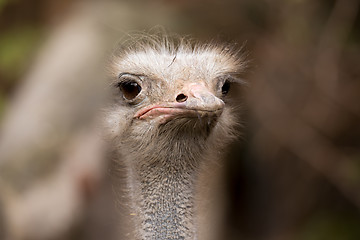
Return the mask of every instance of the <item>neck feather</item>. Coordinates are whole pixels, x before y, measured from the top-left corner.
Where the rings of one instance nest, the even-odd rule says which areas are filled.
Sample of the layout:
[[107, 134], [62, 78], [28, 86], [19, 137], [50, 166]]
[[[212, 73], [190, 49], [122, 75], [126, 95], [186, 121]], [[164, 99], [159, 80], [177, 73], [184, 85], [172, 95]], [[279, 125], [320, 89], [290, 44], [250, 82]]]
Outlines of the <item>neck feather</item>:
[[138, 164], [129, 166], [131, 172], [128, 177], [128, 183], [132, 193], [131, 200], [132, 208], [135, 214], [135, 228], [139, 239], [152, 239], [156, 240], [181, 239], [185, 240], [190, 239], [196, 239], [196, 220], [194, 212], [195, 210], [195, 190], [198, 171], [198, 160], [185, 158], [184, 154], [167, 154], [157, 153], [155, 158], [154, 156], [143, 159], [137, 159]]
[[[138, 217], [137, 223], [139, 231], [140, 239], [152, 239], [156, 240], [175, 239], [194, 239], [196, 234], [195, 232], [194, 205], [194, 192], [196, 173], [194, 169], [185, 171], [171, 167], [164, 167], [153, 169], [148, 169], [136, 172], [129, 180], [131, 185], [135, 186], [135, 193], [133, 196], [133, 207]], [[173, 159], [167, 159], [169, 162]]]
[[207, 131], [198, 132], [192, 131], [183, 131], [171, 132], [167, 131], [159, 132], [153, 138], [157, 141], [149, 141], [142, 139], [135, 141], [130, 138], [126, 138], [123, 142], [125, 147], [122, 150], [128, 170], [128, 184], [131, 196], [130, 196], [134, 218], [137, 239], [145, 240], [169, 240], [167, 239], [189, 240], [197, 239], [195, 211], [195, 190], [200, 164], [204, 159], [203, 153], [205, 152], [208, 133]]

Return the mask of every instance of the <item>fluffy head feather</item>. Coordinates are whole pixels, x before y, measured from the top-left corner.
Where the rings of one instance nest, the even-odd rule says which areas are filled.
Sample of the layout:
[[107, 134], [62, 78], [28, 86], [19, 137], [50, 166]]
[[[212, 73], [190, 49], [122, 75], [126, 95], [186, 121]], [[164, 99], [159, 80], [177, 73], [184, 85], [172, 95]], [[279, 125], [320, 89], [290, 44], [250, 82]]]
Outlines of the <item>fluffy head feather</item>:
[[[118, 138], [122, 136], [130, 137], [129, 128], [133, 128], [134, 138], [141, 138], [142, 142], [147, 135], [150, 141], [160, 141], [154, 137], [160, 133], [180, 129], [194, 132], [194, 126], [189, 126], [182, 129], [183, 123], [174, 123], [162, 124], [157, 118], [150, 121], [140, 121], [133, 118], [136, 112], [145, 106], [161, 102], [173, 102], [187, 83], [201, 83], [215, 95], [225, 102], [224, 110], [214, 126], [220, 131], [216, 136], [225, 140], [223, 135], [231, 135], [232, 129], [235, 123], [231, 105], [226, 96], [221, 95], [221, 86], [226, 81], [238, 83], [244, 83], [240, 77], [246, 67], [243, 54], [232, 45], [224, 45], [212, 43], [202, 44], [186, 39], [177, 37], [173, 38], [167, 37], [141, 36], [132, 39], [121, 46], [114, 54], [111, 61], [109, 70], [110, 74], [110, 86], [113, 90], [114, 102], [108, 112], [107, 121], [111, 136]], [[123, 99], [123, 94], [117, 89], [120, 74], [132, 74], [140, 77], [142, 91], [134, 102], [130, 103]], [[203, 131], [205, 121], [199, 118], [193, 122], [197, 129]], [[172, 138], [169, 132], [165, 137]], [[182, 119], [182, 122], [187, 122], [188, 120]]]

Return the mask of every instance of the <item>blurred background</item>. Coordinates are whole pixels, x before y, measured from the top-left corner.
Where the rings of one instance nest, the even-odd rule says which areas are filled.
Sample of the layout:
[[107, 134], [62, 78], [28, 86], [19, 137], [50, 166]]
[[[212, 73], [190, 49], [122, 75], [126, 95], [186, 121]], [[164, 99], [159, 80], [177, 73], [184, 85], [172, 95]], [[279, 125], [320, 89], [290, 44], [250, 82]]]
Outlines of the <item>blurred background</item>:
[[244, 45], [249, 55], [250, 65], [246, 78], [250, 85], [238, 100], [243, 109], [240, 121], [245, 125], [241, 138], [231, 145], [224, 166], [226, 173], [226, 216], [222, 239], [233, 240], [360, 240], [360, 0], [221, 0], [146, 0], [111, 1], [0, 0], [0, 239], [117, 239], [118, 226], [114, 226], [115, 218], [111, 182], [112, 175], [111, 164], [100, 157], [106, 150], [95, 137], [91, 127], [98, 95], [96, 89], [102, 87], [98, 80], [106, 58], [118, 41], [131, 32], [146, 31], [158, 25], [170, 31], [204, 41], [214, 39]]

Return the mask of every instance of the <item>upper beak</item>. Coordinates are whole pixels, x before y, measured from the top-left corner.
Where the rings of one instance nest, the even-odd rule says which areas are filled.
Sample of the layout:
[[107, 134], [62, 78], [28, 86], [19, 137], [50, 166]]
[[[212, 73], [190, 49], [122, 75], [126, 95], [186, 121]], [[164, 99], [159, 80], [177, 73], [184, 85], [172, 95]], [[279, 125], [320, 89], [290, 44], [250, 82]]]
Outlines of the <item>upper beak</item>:
[[217, 97], [204, 86], [204, 85], [197, 83], [192, 83], [187, 86], [184, 90], [188, 97], [186, 101], [182, 101], [187, 109], [192, 109], [201, 111], [205, 111], [209, 112], [222, 110], [224, 106], [224, 102], [219, 98]]
[[176, 116], [194, 116], [199, 117], [199, 114], [204, 115], [213, 115], [219, 116], [222, 112], [225, 104], [221, 99], [217, 97], [211, 92], [202, 84], [198, 83], [191, 83], [182, 89], [175, 97], [174, 101], [154, 104], [145, 107], [136, 112], [133, 118], [145, 119], [149, 118], [151, 119], [160, 116], [167, 119]]

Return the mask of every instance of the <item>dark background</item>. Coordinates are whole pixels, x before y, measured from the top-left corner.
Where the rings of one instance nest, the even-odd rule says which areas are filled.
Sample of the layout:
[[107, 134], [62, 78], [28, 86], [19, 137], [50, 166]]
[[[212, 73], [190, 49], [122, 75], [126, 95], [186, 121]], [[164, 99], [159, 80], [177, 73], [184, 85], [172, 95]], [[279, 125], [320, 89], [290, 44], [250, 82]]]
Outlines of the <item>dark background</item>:
[[[103, 23], [105, 28], [117, 29], [120, 37], [123, 31], [134, 30], [142, 31], [158, 25], [170, 31], [204, 40], [215, 39], [245, 45], [250, 61], [246, 79], [250, 83], [241, 99], [243, 111], [240, 121], [244, 123], [242, 138], [230, 146], [230, 152], [224, 166], [227, 173], [227, 215], [223, 239], [306, 240], [360, 240], [360, 42], [360, 1], [304, 0], [225, 0], [221, 1], [209, 0], [184, 1], [178, 0], [137, 1], [120, 1], [112, 10], [112, 19]], [[14, 94], [29, 70], [38, 51], [56, 28], [74, 11], [77, 1], [33, 0], [1, 0], [0, 8], [0, 121], [8, 109]], [[117, 17], [121, 18], [129, 14], [129, 22], [117, 21]]]

